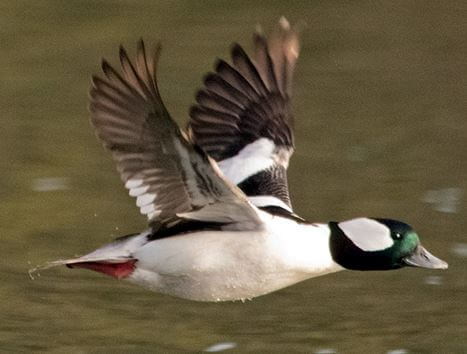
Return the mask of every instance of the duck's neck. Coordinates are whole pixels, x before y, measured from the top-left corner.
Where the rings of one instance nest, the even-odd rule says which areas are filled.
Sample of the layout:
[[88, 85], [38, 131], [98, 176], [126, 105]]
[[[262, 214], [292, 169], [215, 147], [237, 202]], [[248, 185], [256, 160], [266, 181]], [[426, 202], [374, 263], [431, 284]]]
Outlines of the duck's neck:
[[326, 224], [315, 224], [297, 223], [296, 221], [279, 217], [273, 217], [270, 223], [272, 236], [271, 239], [271, 245], [283, 261], [289, 267], [306, 274], [305, 278], [308, 278], [338, 271], [343, 269], [333, 258], [330, 247], [330, 227]]

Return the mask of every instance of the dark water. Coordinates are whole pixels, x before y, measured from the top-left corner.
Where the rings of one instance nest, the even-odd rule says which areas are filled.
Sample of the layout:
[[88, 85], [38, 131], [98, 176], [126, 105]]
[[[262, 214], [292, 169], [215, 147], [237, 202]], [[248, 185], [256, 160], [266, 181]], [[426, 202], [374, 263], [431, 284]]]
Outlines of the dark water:
[[[1, 1], [0, 6], [0, 86], [1, 90], [0, 169], [0, 224], [2, 257], [0, 261], [0, 352], [46, 351], [59, 353], [200, 351], [219, 343], [240, 352], [375, 353], [467, 353], [467, 210], [466, 206], [467, 146], [467, 3], [463, 1], [305, 1], [301, 2], [89, 1]], [[27, 269], [43, 262], [86, 252], [120, 235], [144, 229], [146, 223], [121, 185], [112, 162], [96, 140], [88, 122], [87, 96], [90, 74], [97, 72], [101, 55], [115, 60], [120, 42], [132, 48], [141, 35], [149, 42], [163, 41], [160, 86], [169, 108], [180, 124], [187, 120], [187, 108], [204, 72], [209, 71], [216, 55], [225, 57], [233, 39], [249, 45], [251, 32], [258, 22], [270, 29], [281, 15], [307, 22], [295, 88], [295, 110], [297, 118], [297, 150], [290, 168], [290, 184], [296, 212], [316, 221], [345, 219], [360, 215], [393, 217], [408, 221], [418, 230], [426, 247], [451, 265], [445, 272], [408, 269], [391, 272], [345, 272], [318, 278], [248, 302], [213, 304], [190, 302], [152, 293], [90, 272], [53, 269], [31, 281]]]

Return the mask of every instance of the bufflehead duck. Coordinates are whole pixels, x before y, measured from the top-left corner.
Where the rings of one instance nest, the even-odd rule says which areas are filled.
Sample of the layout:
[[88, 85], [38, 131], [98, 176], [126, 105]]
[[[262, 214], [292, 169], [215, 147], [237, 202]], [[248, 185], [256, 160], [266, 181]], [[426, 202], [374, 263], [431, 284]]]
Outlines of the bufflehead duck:
[[417, 233], [406, 223], [389, 219], [361, 217], [341, 222], [309, 223], [294, 213], [289, 196], [286, 171], [294, 149], [293, 118], [290, 105], [292, 76], [299, 52], [298, 32], [282, 17], [277, 28], [268, 39], [260, 32], [254, 34], [255, 55], [250, 58], [237, 43], [231, 49], [232, 64], [218, 59], [214, 72], [206, 75], [203, 88], [196, 95], [196, 104], [191, 109], [187, 129], [181, 130], [172, 119], [161, 99], [156, 79], [160, 45], [151, 54], [146, 51], [143, 41], [138, 42], [136, 59], [133, 64], [124, 48], [120, 48], [121, 73], [106, 61], [102, 61], [103, 77], [93, 76], [90, 94], [91, 121], [104, 145], [112, 154], [122, 179], [141, 212], [148, 217], [149, 229], [141, 233], [125, 236], [82, 257], [51, 262], [48, 266], [65, 265], [71, 268], [86, 268], [137, 284], [158, 292], [198, 301], [218, 301], [247, 299], [266, 294], [310, 278], [342, 270], [389, 270], [410, 266], [445, 270], [448, 264], [434, 256], [421, 246]]

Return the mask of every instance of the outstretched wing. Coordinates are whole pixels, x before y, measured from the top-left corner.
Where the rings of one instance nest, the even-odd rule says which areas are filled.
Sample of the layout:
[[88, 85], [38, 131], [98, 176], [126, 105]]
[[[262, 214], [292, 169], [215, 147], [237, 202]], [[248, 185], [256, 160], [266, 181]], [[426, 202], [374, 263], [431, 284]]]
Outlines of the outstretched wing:
[[214, 222], [223, 222], [235, 224], [240, 228], [256, 227], [259, 221], [256, 210], [238, 188], [226, 181], [218, 170], [216, 163], [200, 149], [192, 144], [171, 118], [161, 99], [156, 80], [156, 68], [160, 50], [158, 46], [153, 55], [147, 55], [143, 42], [139, 41], [137, 50], [136, 65], [131, 62], [125, 50], [121, 46], [120, 51], [121, 74], [103, 59], [102, 66], [105, 77], [93, 76], [93, 83], [90, 93], [91, 101], [90, 105], [91, 119], [99, 137], [107, 149], [111, 151], [122, 179], [131, 196], [138, 197], [136, 202], [141, 212], [147, 216], [151, 224], [159, 224], [178, 217]]
[[294, 123], [290, 104], [292, 76], [299, 51], [298, 33], [290, 27], [285, 17], [280, 19], [278, 28], [268, 40], [260, 33], [254, 34], [255, 55], [253, 61], [238, 44], [234, 44], [231, 51], [232, 65], [222, 60], [218, 60], [214, 73], [210, 73], [205, 77], [204, 86], [196, 95], [197, 104], [190, 111], [189, 133], [195, 143], [203, 148], [205, 152], [215, 159], [227, 179], [238, 185], [256, 206], [263, 207], [269, 206], [280, 207], [291, 211], [286, 172], [294, 148], [293, 127]]

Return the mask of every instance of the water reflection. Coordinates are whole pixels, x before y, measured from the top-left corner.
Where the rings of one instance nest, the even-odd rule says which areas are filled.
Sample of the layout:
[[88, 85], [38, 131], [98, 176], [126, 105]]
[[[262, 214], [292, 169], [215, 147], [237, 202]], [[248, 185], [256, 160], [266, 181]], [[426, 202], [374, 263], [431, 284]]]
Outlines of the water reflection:
[[441, 276], [436, 275], [432, 275], [430, 276], [426, 276], [424, 279], [425, 284], [432, 285], [438, 285], [436, 286], [442, 285], [443, 281], [443, 277]]
[[464, 191], [460, 188], [451, 187], [453, 188], [445, 188], [437, 190], [431, 190], [426, 192], [422, 200], [427, 203], [432, 204], [433, 209], [440, 212], [449, 213], [457, 213], [461, 200]]
[[335, 354], [338, 352], [334, 349], [330, 348], [322, 348], [324, 349], [319, 349], [314, 351], [313, 353], [316, 354]]
[[455, 255], [456, 255], [460, 257], [467, 257], [467, 243], [457, 243], [453, 246], [452, 251]]
[[222, 343], [217, 343], [210, 346], [205, 349], [204, 348], [204, 352], [219, 352], [235, 348], [237, 345], [236, 343], [232, 342], [220, 342]]
[[62, 177], [47, 177], [43, 178], [38, 178], [33, 180], [31, 187], [33, 191], [43, 192], [63, 190], [66, 190], [70, 188], [70, 182], [68, 178]]

